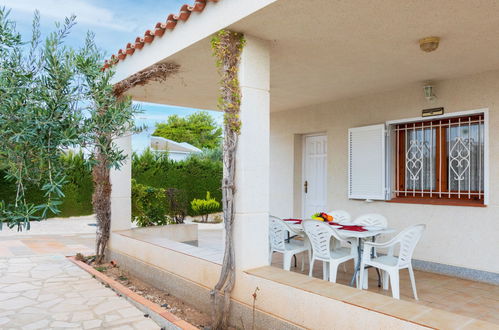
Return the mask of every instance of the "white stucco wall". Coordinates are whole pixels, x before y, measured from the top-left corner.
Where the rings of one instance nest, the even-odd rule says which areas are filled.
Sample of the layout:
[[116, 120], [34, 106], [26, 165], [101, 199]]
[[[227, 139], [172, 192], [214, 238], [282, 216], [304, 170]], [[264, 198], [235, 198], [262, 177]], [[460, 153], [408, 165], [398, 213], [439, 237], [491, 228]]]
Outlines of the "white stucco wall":
[[[418, 83], [396, 90], [287, 111], [271, 113], [271, 142], [270, 209], [271, 213], [281, 217], [300, 216], [301, 188], [301, 164], [298, 162], [301, 148], [299, 134], [326, 132], [328, 139], [328, 209], [345, 209], [355, 217], [364, 213], [375, 212], [384, 214], [389, 220], [389, 226], [400, 230], [408, 226], [419, 223], [427, 223], [427, 231], [415, 251], [415, 258], [422, 260], [492, 272], [499, 272], [499, 81], [499, 70], [461, 78], [437, 82], [435, 92], [438, 97], [436, 103], [429, 105], [423, 96], [422, 85]], [[380, 201], [371, 203], [347, 199], [347, 134], [348, 128], [381, 123], [391, 120], [419, 117], [423, 108], [443, 106], [446, 113], [485, 108], [489, 108], [490, 195], [488, 207], [474, 207], [423, 205], [391, 203]]]

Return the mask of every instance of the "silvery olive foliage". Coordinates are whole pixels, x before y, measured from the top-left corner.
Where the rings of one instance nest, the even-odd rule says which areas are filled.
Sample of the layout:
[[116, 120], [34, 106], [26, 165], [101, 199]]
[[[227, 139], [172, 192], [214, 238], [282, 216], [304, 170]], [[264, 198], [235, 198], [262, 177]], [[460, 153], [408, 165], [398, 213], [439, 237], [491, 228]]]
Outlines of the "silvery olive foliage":
[[[15, 24], [8, 19], [9, 12], [1, 8], [0, 13], [0, 152], [2, 163], [6, 167], [9, 179], [16, 182], [15, 202], [11, 204], [2, 203], [0, 211], [1, 223], [6, 222], [10, 228], [17, 226], [20, 231], [23, 227], [29, 230], [29, 221], [43, 219], [49, 210], [55, 213], [63, 195], [62, 189], [65, 179], [60, 157], [63, 149], [79, 144], [81, 137], [79, 133], [79, 126], [83, 118], [77, 107], [79, 96], [76, 70], [73, 64], [74, 52], [64, 46], [64, 41], [75, 22], [75, 17], [68, 18], [42, 41], [39, 26], [39, 16], [36, 12], [33, 22], [33, 33], [30, 42], [24, 42], [19, 33], [15, 29]], [[35, 205], [26, 200], [25, 192], [28, 185], [39, 186], [45, 193], [46, 203]]]
[[[40, 33], [39, 16], [35, 11], [31, 39], [26, 41], [16, 32], [15, 23], [9, 19], [9, 11], [0, 7], [0, 162], [6, 169], [8, 179], [16, 183], [15, 203], [0, 203], [0, 225], [5, 222], [9, 228], [28, 229], [30, 221], [45, 219], [48, 211], [56, 213], [63, 197], [62, 188], [66, 182], [65, 171], [61, 156], [70, 149], [85, 149], [94, 176], [94, 199], [110, 199], [109, 175], [101, 177], [96, 172], [109, 174], [110, 168], [119, 168], [127, 156], [112, 142], [116, 137], [135, 132], [134, 115], [140, 110], [133, 106], [129, 98], [115, 96], [111, 82], [113, 74], [111, 70], [101, 71], [103, 58], [90, 33], [80, 49], [69, 48], [66, 42], [72, 28], [76, 22], [76, 16], [69, 17], [63, 23], [56, 23], [54, 31], [43, 38]], [[36, 187], [45, 192], [45, 201], [41, 204], [33, 204], [26, 199], [27, 186]], [[98, 219], [98, 225], [110, 222], [110, 209], [103, 213], [108, 219]], [[103, 191], [105, 196], [95, 196]], [[102, 186], [107, 186], [104, 190], [98, 188]]]

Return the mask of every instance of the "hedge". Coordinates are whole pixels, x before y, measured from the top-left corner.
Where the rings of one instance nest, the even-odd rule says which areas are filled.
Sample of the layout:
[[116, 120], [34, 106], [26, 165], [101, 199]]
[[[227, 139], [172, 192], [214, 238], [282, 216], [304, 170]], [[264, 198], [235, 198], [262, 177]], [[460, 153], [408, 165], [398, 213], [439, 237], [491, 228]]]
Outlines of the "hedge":
[[[223, 169], [221, 161], [216, 161], [195, 157], [191, 157], [186, 160], [176, 162], [168, 159], [166, 155], [152, 152], [147, 150], [140, 155], [134, 154], [132, 164], [132, 176], [137, 183], [157, 188], [175, 188], [184, 191], [188, 202], [188, 215], [196, 215], [191, 206], [189, 201], [205, 198], [207, 191], [219, 202], [222, 197], [221, 186]], [[221, 208], [216, 211], [221, 211]]]
[[[74, 154], [70, 153], [62, 158], [65, 165], [68, 183], [64, 186], [63, 191], [65, 195], [62, 205], [59, 206], [61, 213], [55, 215], [50, 213], [48, 217], [64, 217], [88, 215], [93, 213], [91, 202], [91, 198], [93, 191], [92, 179], [90, 170], [86, 164], [82, 154]], [[13, 203], [15, 199], [16, 188], [14, 183], [5, 179], [5, 172], [0, 169], [0, 199], [7, 203]], [[26, 195], [27, 200], [36, 204], [45, 202], [43, 194], [45, 194], [35, 187], [28, 187]]]
[[[210, 159], [194, 157], [185, 160], [176, 162], [168, 159], [167, 155], [155, 153], [147, 150], [140, 155], [134, 154], [132, 158], [132, 177], [139, 184], [159, 188], [175, 188], [184, 192], [188, 203], [187, 214], [196, 215], [189, 202], [195, 199], [203, 199], [208, 191], [217, 201], [221, 201], [222, 162]], [[60, 207], [61, 213], [56, 215], [49, 215], [49, 217], [63, 217], [89, 215], [93, 213], [92, 209], [91, 200], [93, 189], [91, 173], [82, 154], [70, 154], [64, 157], [66, 165], [68, 182], [63, 189], [65, 196], [63, 203]], [[5, 173], [0, 169], [0, 199], [7, 203], [15, 201], [15, 184], [4, 179]], [[27, 193], [27, 199], [35, 203], [44, 201], [43, 193], [32, 187]]]

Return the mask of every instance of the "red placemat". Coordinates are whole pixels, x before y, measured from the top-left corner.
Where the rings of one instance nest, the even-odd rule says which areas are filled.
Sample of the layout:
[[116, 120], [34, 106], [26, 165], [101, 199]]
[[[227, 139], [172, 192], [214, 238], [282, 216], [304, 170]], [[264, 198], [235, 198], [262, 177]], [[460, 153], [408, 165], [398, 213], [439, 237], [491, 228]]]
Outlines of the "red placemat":
[[302, 219], [293, 219], [289, 218], [291, 219], [283, 219], [283, 221], [287, 221], [294, 222], [296, 224], [300, 224], [302, 223]]
[[351, 226], [343, 226], [339, 229], [344, 230], [345, 230], [361, 232], [368, 231], [362, 226], [353, 225]]

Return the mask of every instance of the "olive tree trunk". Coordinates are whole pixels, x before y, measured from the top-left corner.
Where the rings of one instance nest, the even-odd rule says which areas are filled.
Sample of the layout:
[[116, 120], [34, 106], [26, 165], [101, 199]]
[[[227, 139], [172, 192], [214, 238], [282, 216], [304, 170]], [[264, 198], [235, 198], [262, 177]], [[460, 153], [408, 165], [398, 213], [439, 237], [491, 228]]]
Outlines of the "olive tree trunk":
[[93, 168], [92, 172], [94, 187], [94, 192], [92, 198], [94, 212], [96, 215], [97, 220], [96, 243], [96, 257], [95, 262], [98, 264], [102, 263], [105, 255], [105, 252], [110, 235], [111, 215], [111, 194], [110, 169], [107, 164], [106, 157], [100, 153], [97, 156], [98, 163]]

